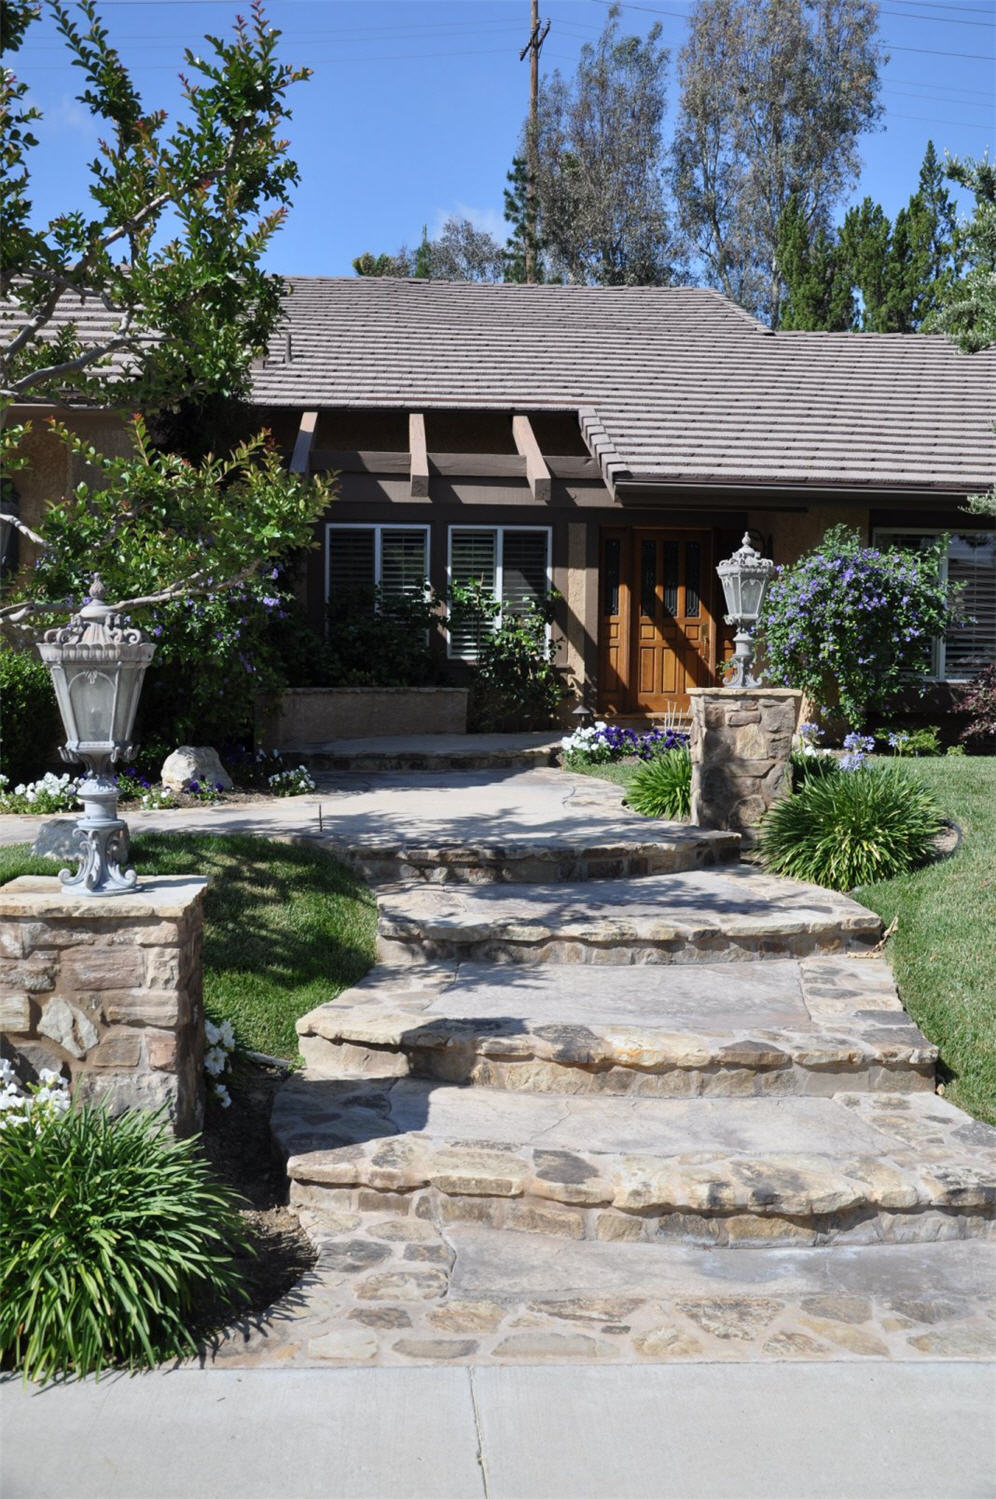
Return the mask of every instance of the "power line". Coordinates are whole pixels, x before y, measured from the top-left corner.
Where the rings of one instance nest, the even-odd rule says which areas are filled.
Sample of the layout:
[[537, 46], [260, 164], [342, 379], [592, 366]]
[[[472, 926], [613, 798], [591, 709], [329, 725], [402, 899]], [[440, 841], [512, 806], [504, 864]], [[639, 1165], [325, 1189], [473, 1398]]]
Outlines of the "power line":
[[[991, 62], [995, 60], [988, 55], [968, 54], [947, 51], [935, 48], [919, 48], [906, 46], [890, 42], [887, 38], [881, 38], [882, 44], [894, 51], [901, 51], [948, 57], [972, 61]], [[625, 0], [624, 8], [656, 15], [676, 16], [687, 21], [687, 16], [682, 13], [639, 4], [632, 4]], [[592, 3], [608, 7], [616, 0], [591, 0]], [[936, 17], [927, 19], [941, 19]]]

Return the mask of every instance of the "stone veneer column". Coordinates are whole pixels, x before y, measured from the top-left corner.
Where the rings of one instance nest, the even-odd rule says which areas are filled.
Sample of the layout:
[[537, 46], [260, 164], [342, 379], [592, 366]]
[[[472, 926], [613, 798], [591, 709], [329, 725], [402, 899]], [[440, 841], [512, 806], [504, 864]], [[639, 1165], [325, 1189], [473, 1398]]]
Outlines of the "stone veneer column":
[[110, 897], [86, 897], [66, 890], [56, 878], [22, 877], [0, 887], [0, 1026], [6, 1056], [16, 1052], [36, 1071], [45, 1065], [69, 1075], [77, 1099], [106, 1101], [112, 1109], [168, 1107], [177, 1134], [187, 1134], [202, 1126], [204, 1101], [203, 1066], [204, 1042], [201, 954], [205, 879], [180, 876], [142, 880], [134, 892]]
[[803, 694], [794, 690], [758, 688], [754, 689], [700, 688], [690, 690], [692, 781], [691, 822], [704, 828], [731, 830], [741, 834], [743, 848], [749, 849], [757, 843], [756, 829], [768, 807], [791, 791], [791, 748]]

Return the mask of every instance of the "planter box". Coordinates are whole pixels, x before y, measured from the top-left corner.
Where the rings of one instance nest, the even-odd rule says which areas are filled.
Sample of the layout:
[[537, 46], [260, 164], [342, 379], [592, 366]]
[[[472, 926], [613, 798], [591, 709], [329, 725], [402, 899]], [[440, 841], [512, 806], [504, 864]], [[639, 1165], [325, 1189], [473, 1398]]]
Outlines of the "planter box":
[[260, 706], [257, 712], [257, 734], [262, 745], [269, 749], [329, 743], [333, 741], [407, 735], [466, 734], [468, 689], [432, 685], [418, 688], [311, 688], [287, 690], [271, 708]]

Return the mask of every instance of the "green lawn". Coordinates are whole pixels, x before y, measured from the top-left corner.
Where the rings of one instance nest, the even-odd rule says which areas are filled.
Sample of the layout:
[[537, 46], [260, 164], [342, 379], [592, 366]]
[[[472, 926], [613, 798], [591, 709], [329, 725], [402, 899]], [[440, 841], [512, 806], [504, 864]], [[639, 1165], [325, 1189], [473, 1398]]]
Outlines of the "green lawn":
[[909, 768], [933, 791], [945, 815], [961, 825], [964, 840], [953, 856], [912, 874], [858, 890], [855, 897], [889, 922], [897, 916], [899, 926], [888, 947], [904, 1004], [925, 1033], [940, 1048], [946, 1096], [980, 1118], [996, 1123], [996, 757], [946, 757], [909, 761]]
[[[941, 1053], [940, 1075], [948, 1098], [973, 1114], [996, 1124], [996, 758], [968, 756], [910, 759], [904, 764], [932, 790], [945, 815], [960, 825], [964, 838], [955, 855], [904, 877], [859, 889], [854, 896], [889, 923], [896, 917], [899, 925], [887, 948], [906, 1008]], [[624, 792], [638, 766], [633, 763], [591, 767], [586, 773], [615, 782]]]
[[[148, 834], [132, 842], [132, 861], [140, 874], [200, 874], [213, 878], [205, 901], [204, 996], [206, 1013], [214, 1020], [231, 1019], [240, 1047], [287, 1058], [298, 1056], [294, 1020], [358, 980], [373, 962], [376, 915], [373, 894], [341, 865], [319, 850], [246, 836]], [[32, 858], [24, 846], [0, 848], [0, 883], [26, 873], [52, 874], [53, 861]]]

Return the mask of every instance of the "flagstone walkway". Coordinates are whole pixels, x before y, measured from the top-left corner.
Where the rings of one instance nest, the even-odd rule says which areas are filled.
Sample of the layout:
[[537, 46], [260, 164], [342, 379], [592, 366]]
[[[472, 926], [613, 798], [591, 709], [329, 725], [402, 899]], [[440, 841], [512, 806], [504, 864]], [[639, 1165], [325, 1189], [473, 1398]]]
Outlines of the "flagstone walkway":
[[273, 1111], [274, 1140], [287, 1161], [292, 1203], [319, 1251], [316, 1266], [260, 1326], [233, 1328], [211, 1356], [215, 1365], [314, 1367], [361, 1365], [984, 1359], [996, 1355], [996, 1134], [933, 1093], [936, 1053], [904, 1012], [887, 965], [876, 953], [879, 919], [849, 899], [737, 865], [733, 839], [631, 815], [613, 786], [543, 768], [496, 776], [470, 773], [336, 777], [326, 783], [321, 841], [378, 882], [381, 962], [357, 987], [299, 1021], [306, 1069], [287, 1083]]

